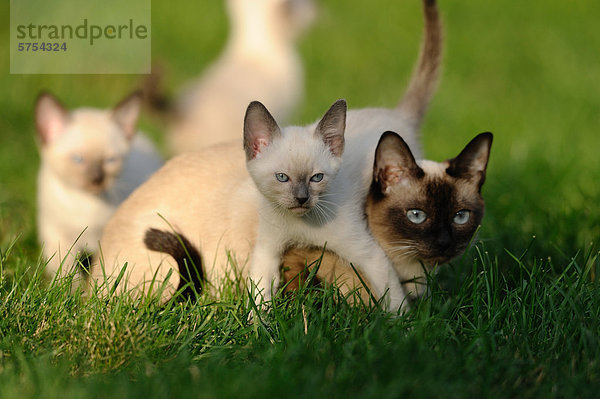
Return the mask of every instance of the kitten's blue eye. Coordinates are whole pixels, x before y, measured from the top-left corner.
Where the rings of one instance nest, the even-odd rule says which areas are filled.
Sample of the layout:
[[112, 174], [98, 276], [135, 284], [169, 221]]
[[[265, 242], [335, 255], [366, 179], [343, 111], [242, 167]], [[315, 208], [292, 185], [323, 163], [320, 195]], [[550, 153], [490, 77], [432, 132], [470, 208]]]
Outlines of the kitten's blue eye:
[[73, 154], [71, 157], [71, 160], [75, 163], [79, 164], [83, 163], [83, 158], [82, 156], [77, 154]]
[[415, 224], [420, 224], [424, 222], [427, 218], [427, 216], [425, 212], [419, 209], [412, 209], [408, 210], [406, 215], [409, 220], [410, 221]]
[[285, 182], [289, 181], [289, 177], [286, 174], [282, 173], [276, 173], [275, 175], [278, 181], [281, 182]]
[[470, 217], [470, 211], [468, 210], [459, 210], [455, 215], [453, 219], [453, 222], [459, 225], [463, 225], [463, 224], [467, 223]]
[[118, 159], [118, 157], [116, 156], [112, 156], [107, 158], [103, 161], [106, 163], [110, 163], [108, 164], [116, 162]]
[[312, 182], [319, 182], [323, 180], [324, 174], [322, 173], [318, 173], [314, 175], [310, 178], [311, 183]]

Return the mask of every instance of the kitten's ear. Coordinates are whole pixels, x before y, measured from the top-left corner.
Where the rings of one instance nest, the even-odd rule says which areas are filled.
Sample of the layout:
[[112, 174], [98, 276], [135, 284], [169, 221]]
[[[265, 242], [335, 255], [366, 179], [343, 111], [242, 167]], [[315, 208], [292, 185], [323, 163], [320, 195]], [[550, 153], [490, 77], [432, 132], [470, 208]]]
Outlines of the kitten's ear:
[[37, 97], [35, 108], [35, 118], [37, 131], [41, 141], [42, 145], [46, 145], [62, 134], [66, 126], [69, 116], [68, 112], [64, 106], [54, 96], [47, 92], [43, 92]]
[[493, 139], [492, 133], [486, 132], [480, 134], [470, 141], [458, 156], [448, 161], [449, 165], [445, 172], [454, 178], [474, 179], [480, 188], [485, 180], [485, 174]]
[[404, 140], [397, 134], [388, 130], [381, 136], [375, 153], [374, 170], [374, 181], [380, 185], [381, 193], [384, 194], [388, 192], [390, 187], [397, 184], [402, 184], [413, 178], [420, 178], [424, 176], [423, 170], [418, 166], [410, 149]]
[[322, 138], [322, 139], [329, 148], [332, 154], [338, 157], [342, 155], [344, 148], [344, 137], [346, 118], [347, 105], [345, 100], [338, 100], [332, 105], [320, 121], [315, 131], [315, 136]]
[[251, 160], [257, 157], [264, 148], [271, 144], [274, 138], [281, 135], [280, 129], [275, 120], [263, 104], [257, 101], [253, 101], [249, 105], [246, 111], [244, 122], [244, 129], [243, 133], [244, 143], [244, 149], [246, 153], [246, 157], [247, 161]]
[[128, 139], [132, 139], [137, 131], [137, 122], [141, 111], [142, 101], [142, 91], [135, 91], [123, 100], [113, 108], [112, 113], [113, 118], [121, 129], [122, 129]]

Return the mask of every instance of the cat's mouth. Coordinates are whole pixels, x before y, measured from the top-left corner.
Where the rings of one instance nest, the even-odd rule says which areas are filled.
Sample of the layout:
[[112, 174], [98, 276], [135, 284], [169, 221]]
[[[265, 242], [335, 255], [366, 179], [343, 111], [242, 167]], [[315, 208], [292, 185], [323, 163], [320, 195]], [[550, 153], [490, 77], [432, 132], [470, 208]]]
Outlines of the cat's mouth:
[[294, 206], [296, 207], [292, 207], [288, 208], [289, 211], [296, 215], [302, 215], [306, 213], [311, 209], [310, 207], [300, 206]]

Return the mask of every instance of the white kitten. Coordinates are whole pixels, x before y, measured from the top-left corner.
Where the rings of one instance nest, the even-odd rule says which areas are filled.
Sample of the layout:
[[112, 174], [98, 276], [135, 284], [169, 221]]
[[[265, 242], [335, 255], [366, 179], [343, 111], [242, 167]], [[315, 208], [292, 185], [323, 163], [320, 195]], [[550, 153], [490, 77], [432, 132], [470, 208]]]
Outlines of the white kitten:
[[279, 120], [286, 120], [299, 102], [303, 89], [303, 70], [293, 42], [313, 19], [314, 7], [312, 0], [228, 0], [227, 6], [231, 27], [229, 40], [221, 56], [204, 74], [198, 81], [193, 83], [184, 93], [176, 106], [175, 117], [168, 136], [170, 148], [174, 154], [198, 150], [212, 144], [239, 138], [245, 109], [251, 100], [259, 100], [266, 104]]
[[291, 246], [311, 246], [327, 244], [328, 249], [339, 254], [359, 267], [371, 284], [375, 295], [380, 298], [389, 290], [387, 297], [389, 308], [395, 311], [403, 305], [405, 296], [392, 264], [369, 230], [365, 216], [365, 201], [371, 180], [365, 177], [371, 169], [365, 160], [374, 157], [369, 152], [375, 152], [367, 145], [371, 140], [361, 140], [360, 136], [348, 141], [348, 152], [344, 153], [344, 132], [346, 121], [346, 102], [342, 100], [336, 102], [318, 123], [307, 128], [289, 127], [282, 131], [264, 106], [257, 102], [251, 103], [247, 110], [244, 127], [244, 147], [246, 152], [247, 168], [260, 193], [258, 234], [248, 274], [266, 302], [271, 299], [273, 290], [278, 288], [280, 280], [279, 270], [285, 250]]
[[96, 250], [102, 229], [116, 208], [130, 193], [163, 164], [161, 158], [150, 141], [135, 131], [142, 99], [138, 93], [132, 94], [111, 110], [82, 108], [69, 112], [50, 94], [44, 93], [37, 99], [35, 115], [40, 146], [41, 164], [38, 176], [38, 235], [43, 247], [43, 254], [48, 260], [47, 273], [52, 276], [59, 272], [64, 275], [72, 269], [74, 259], [80, 255], [89, 254]]

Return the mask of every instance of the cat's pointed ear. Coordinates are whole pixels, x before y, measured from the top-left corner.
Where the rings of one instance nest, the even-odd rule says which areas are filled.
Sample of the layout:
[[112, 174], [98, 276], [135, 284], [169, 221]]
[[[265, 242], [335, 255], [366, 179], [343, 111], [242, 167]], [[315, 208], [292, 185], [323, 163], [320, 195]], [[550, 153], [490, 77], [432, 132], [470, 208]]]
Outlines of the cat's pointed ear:
[[112, 113], [113, 118], [121, 129], [122, 129], [128, 139], [132, 139], [137, 131], [137, 122], [141, 111], [142, 101], [142, 91], [135, 91], [120, 102], [113, 108]]
[[257, 101], [253, 101], [249, 105], [246, 111], [244, 122], [244, 129], [243, 133], [245, 154], [248, 161], [257, 157], [265, 147], [271, 144], [274, 138], [281, 135], [280, 129], [275, 120], [263, 104]]
[[486, 132], [478, 135], [468, 143], [458, 156], [448, 161], [449, 165], [445, 172], [453, 177], [473, 180], [481, 187], [485, 180], [485, 175], [493, 139], [492, 133]]
[[35, 108], [35, 117], [37, 132], [42, 144], [45, 145], [52, 141], [63, 133], [69, 117], [69, 114], [65, 107], [60, 103], [58, 99], [48, 92], [43, 92], [37, 97]]
[[404, 140], [397, 134], [388, 130], [381, 136], [375, 153], [374, 170], [374, 180], [380, 187], [382, 195], [387, 193], [391, 186], [405, 183], [410, 179], [423, 177], [425, 172], [418, 166], [410, 149]]
[[345, 130], [347, 106], [346, 101], [342, 99], [343, 100], [337, 100], [328, 110], [318, 124], [315, 130], [315, 135], [321, 138], [329, 148], [332, 154], [338, 157], [342, 155], [344, 148], [344, 134]]

